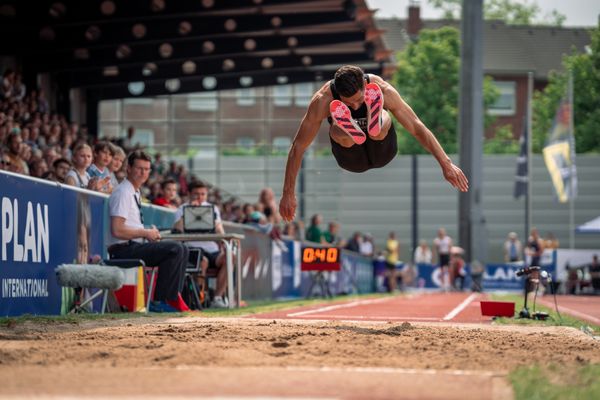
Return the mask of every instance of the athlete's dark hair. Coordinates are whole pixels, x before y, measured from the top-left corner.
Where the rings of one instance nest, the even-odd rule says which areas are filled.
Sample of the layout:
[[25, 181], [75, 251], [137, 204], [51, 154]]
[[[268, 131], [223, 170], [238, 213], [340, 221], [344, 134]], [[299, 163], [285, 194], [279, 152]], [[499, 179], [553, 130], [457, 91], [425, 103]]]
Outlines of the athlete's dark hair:
[[351, 65], [345, 65], [337, 70], [334, 76], [334, 82], [335, 90], [342, 96], [347, 97], [351, 97], [364, 87], [364, 71], [360, 67]]

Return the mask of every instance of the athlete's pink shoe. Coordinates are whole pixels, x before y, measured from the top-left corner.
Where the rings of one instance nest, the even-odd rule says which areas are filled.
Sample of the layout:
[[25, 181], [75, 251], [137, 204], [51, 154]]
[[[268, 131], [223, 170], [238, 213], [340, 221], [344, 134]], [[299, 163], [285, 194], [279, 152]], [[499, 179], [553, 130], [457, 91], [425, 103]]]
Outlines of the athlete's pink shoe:
[[365, 92], [365, 102], [367, 106], [368, 122], [368, 134], [371, 136], [378, 136], [381, 131], [383, 110], [383, 97], [381, 89], [376, 83], [370, 83], [366, 85]]
[[350, 110], [344, 103], [339, 100], [333, 100], [330, 104], [330, 113], [332, 118], [340, 129], [350, 136], [356, 144], [363, 144], [366, 139], [366, 135], [352, 118]]

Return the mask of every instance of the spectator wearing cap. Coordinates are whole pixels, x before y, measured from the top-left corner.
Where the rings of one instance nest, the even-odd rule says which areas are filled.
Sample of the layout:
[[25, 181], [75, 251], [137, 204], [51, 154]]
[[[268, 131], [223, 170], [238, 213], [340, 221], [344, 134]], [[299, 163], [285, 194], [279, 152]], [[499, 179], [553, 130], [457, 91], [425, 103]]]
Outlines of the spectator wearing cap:
[[521, 261], [521, 257], [523, 249], [520, 240], [518, 239], [518, 235], [514, 232], [510, 232], [508, 235], [503, 247], [504, 247], [504, 258], [505, 262], [516, 262]]

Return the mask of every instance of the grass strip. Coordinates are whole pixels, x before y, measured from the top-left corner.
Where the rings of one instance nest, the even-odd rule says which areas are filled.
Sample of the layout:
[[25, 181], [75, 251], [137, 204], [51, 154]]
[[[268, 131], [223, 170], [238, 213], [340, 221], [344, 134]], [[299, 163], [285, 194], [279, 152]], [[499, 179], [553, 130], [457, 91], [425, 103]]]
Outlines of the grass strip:
[[600, 399], [600, 364], [590, 364], [581, 366], [565, 365], [533, 366], [521, 367], [509, 373], [509, 379], [512, 384], [516, 400], [573, 400]]

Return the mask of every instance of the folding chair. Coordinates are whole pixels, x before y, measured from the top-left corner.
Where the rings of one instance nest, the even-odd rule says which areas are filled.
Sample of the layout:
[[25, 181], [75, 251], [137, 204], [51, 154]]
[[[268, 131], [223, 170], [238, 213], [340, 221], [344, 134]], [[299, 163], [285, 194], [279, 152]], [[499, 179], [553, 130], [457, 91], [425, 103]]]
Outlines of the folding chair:
[[148, 267], [142, 259], [119, 259], [111, 258], [103, 260], [102, 265], [113, 266], [124, 269], [128, 269], [142, 267], [144, 272], [144, 283], [145, 293], [147, 293], [147, 298], [145, 306], [145, 313], [149, 312], [150, 303], [154, 296], [156, 274], [158, 270], [158, 266], [152, 266]]
[[198, 284], [196, 281], [196, 277], [203, 277], [201, 269], [202, 253], [201, 249], [197, 248], [190, 248], [188, 261], [185, 272], [184, 285], [184, 292], [185, 294], [184, 299], [191, 309], [203, 309], [204, 293], [203, 288], [199, 288]]

